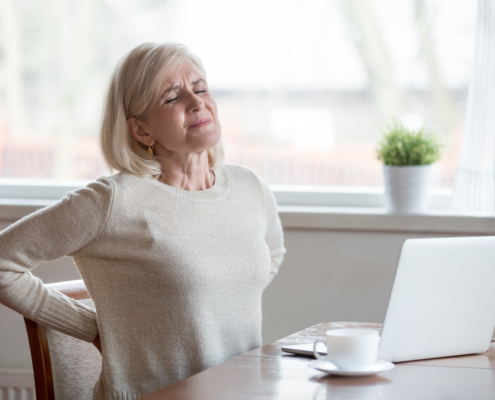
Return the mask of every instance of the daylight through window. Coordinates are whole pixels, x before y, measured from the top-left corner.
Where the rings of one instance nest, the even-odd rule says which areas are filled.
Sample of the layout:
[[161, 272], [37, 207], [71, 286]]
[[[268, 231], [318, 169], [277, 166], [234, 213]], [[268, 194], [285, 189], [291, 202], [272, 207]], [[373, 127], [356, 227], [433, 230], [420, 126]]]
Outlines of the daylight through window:
[[0, 177], [91, 179], [108, 174], [98, 149], [98, 134], [102, 104], [109, 77], [117, 61], [126, 51], [145, 41], [175, 41], [188, 45], [204, 62], [210, 87], [217, 101], [227, 162], [250, 166], [270, 184], [382, 186], [382, 166], [376, 159], [374, 149], [382, 131], [394, 116], [413, 129], [425, 124], [444, 138], [446, 144], [444, 157], [433, 167], [433, 187], [451, 189], [459, 157], [473, 53], [476, 5], [472, 0], [253, 0], [249, 2], [222, 0], [166, 0], [162, 1], [112, 0], [51, 0], [48, 6], [45, 0], [2, 0], [0, 11]]

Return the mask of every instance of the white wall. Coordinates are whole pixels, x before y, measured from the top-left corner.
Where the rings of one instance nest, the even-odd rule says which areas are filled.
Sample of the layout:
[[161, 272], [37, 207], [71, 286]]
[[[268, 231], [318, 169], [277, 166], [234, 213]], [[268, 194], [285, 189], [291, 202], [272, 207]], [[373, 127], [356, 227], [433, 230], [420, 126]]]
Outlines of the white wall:
[[[314, 324], [325, 321], [348, 321], [379, 322], [383, 321], [401, 245], [406, 238], [495, 234], [495, 218], [487, 219], [441, 216], [407, 217], [382, 215], [375, 213], [324, 210], [320, 208], [315, 212], [299, 212], [287, 209], [281, 211], [281, 218], [284, 226], [287, 254], [279, 273], [263, 295], [263, 339], [266, 344]], [[0, 304], [0, 368], [31, 368], [29, 349], [22, 317]], [[33, 273], [47, 283], [80, 278], [71, 258], [65, 257], [55, 262], [40, 265]], [[9, 223], [0, 223], [0, 229], [4, 229]], [[0, 218], [8, 213], [0, 211]]]
[[383, 322], [402, 244], [407, 238], [424, 237], [453, 236], [449, 234], [430, 234], [391, 232], [365, 232], [343, 231], [305, 230], [286, 229], [285, 234], [287, 252], [285, 260], [276, 278], [265, 292], [263, 300], [263, 342], [269, 343], [320, 322], [337, 321]]

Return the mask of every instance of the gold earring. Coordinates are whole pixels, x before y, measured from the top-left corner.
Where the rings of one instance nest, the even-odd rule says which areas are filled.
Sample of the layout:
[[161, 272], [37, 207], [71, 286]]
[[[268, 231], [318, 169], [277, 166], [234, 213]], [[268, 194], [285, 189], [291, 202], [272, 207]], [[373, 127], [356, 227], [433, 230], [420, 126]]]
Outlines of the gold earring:
[[149, 146], [148, 149], [148, 154], [151, 156], [153, 156], [153, 150], [151, 146]]

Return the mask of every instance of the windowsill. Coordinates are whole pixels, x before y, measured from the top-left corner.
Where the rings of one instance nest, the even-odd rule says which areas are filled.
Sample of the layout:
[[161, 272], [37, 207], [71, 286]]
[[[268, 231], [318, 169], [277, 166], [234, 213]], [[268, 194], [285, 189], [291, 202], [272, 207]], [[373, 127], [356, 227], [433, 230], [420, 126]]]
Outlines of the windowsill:
[[374, 232], [402, 232], [423, 233], [495, 235], [495, 215], [485, 216], [457, 212], [450, 210], [431, 210], [424, 214], [407, 215], [391, 214], [387, 213], [384, 208], [377, 208], [302, 206], [282, 206], [278, 210], [284, 229], [331, 230]]
[[[379, 207], [347, 207], [323, 206], [279, 205], [278, 210], [284, 229], [361, 231], [366, 232], [402, 232], [423, 233], [495, 235], [495, 216], [481, 216], [473, 214], [457, 213], [451, 210], [441, 209], [433, 209], [422, 215], [396, 215], [386, 213], [384, 209]], [[0, 221], [7, 222], [13, 222], [45, 206], [55, 203], [57, 200], [11, 199], [0, 199]]]
[[[423, 215], [395, 215], [387, 214], [384, 209], [384, 189], [379, 187], [348, 187], [296, 185], [270, 185], [279, 206], [280, 215], [284, 229], [333, 230], [384, 232], [439, 233], [452, 234], [495, 234], [495, 215], [483, 216], [450, 210], [452, 191], [443, 189], [430, 191], [429, 204], [431, 211]], [[45, 206], [55, 203], [69, 192], [87, 185], [90, 181], [67, 181], [55, 180], [0, 178], [1, 197], [0, 202], [0, 221], [13, 222]]]

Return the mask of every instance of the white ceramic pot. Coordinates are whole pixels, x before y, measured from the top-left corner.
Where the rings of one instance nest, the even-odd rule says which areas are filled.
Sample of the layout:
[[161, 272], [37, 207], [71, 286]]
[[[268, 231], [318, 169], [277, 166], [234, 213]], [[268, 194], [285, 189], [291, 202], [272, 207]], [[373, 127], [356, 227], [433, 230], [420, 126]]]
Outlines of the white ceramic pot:
[[386, 211], [390, 213], [411, 214], [418, 214], [426, 212], [428, 201], [428, 193], [431, 169], [431, 165], [411, 166], [394, 166], [384, 165], [385, 203]]

